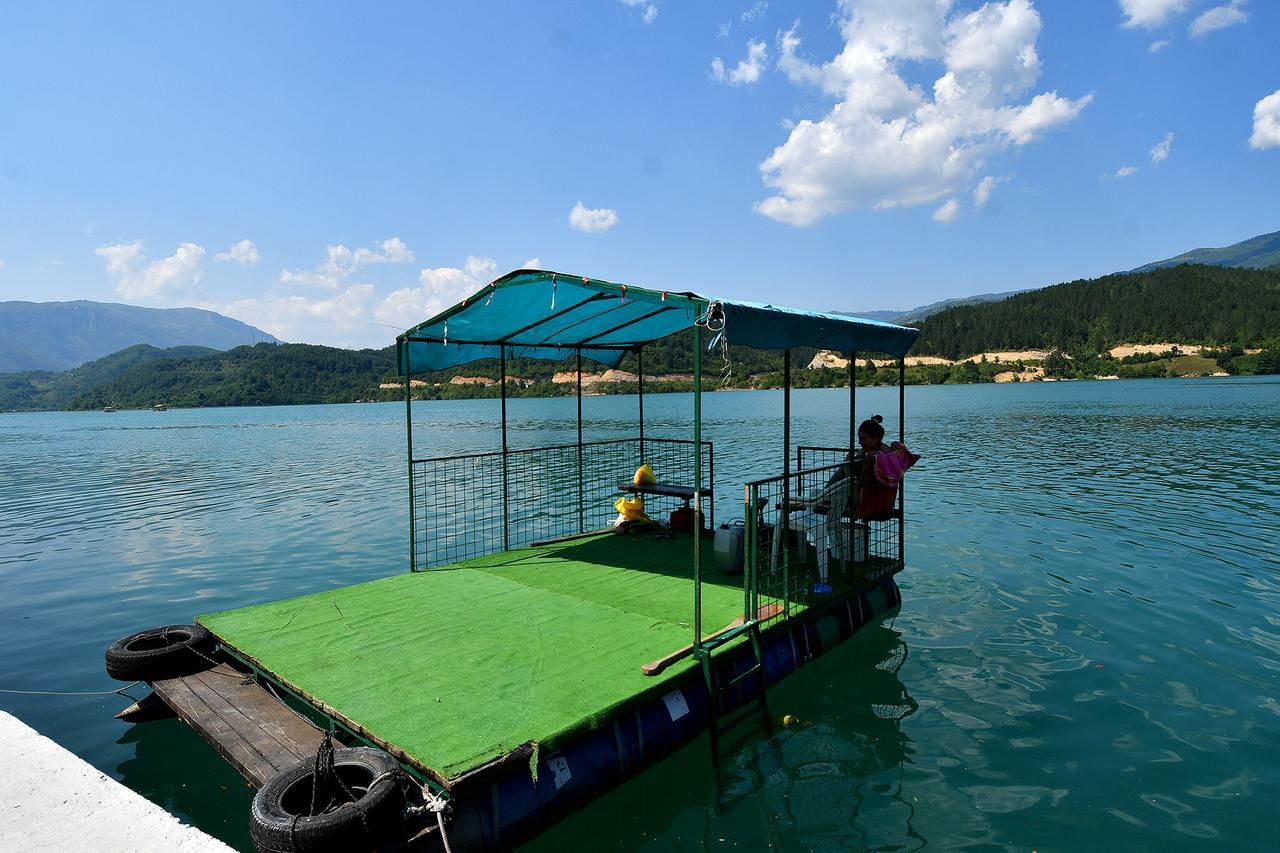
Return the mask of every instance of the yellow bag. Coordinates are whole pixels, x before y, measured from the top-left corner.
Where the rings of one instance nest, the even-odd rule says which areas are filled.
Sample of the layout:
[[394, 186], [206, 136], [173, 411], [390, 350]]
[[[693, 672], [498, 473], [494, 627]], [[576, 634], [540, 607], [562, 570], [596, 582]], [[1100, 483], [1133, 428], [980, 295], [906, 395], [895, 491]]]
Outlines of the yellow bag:
[[633, 484], [640, 485], [654, 484], [656, 480], [653, 470], [647, 462], [642, 464], [633, 477]]
[[614, 507], [619, 513], [619, 521], [635, 522], [639, 521], [646, 522], [650, 521], [644, 510], [644, 502], [642, 497], [638, 495], [630, 495], [618, 498], [614, 503]]

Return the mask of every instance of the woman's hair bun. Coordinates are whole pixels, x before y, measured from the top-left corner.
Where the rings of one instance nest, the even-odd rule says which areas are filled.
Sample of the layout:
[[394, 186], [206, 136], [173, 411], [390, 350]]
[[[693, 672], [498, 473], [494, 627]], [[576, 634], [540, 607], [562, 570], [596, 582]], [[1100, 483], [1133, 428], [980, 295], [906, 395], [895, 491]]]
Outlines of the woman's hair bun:
[[872, 416], [872, 420], [878, 423], [883, 423], [883, 417], [878, 414]]

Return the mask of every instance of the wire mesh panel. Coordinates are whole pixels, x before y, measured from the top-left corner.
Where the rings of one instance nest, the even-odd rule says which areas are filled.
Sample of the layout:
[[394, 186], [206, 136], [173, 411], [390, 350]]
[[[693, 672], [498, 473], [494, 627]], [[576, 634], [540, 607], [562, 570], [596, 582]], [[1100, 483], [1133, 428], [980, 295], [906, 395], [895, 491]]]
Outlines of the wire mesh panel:
[[[748, 596], [758, 600], [757, 607], [777, 601], [787, 614], [795, 607], [806, 607], [871, 586], [901, 569], [901, 518], [897, 510], [872, 519], [855, 516], [863, 465], [855, 458], [854, 463], [839, 462], [749, 483], [745, 491], [748, 517], [747, 574]], [[843, 457], [843, 449], [830, 449]]]
[[841, 463], [848, 461], [848, 447], [829, 447], [801, 445], [796, 447], [796, 468], [800, 471], [818, 468]]
[[[413, 507], [413, 570], [419, 570], [607, 527], [618, 517], [613, 502], [621, 495], [620, 484], [629, 482], [638, 465], [647, 460], [661, 482], [687, 486], [694, 482], [694, 452], [691, 440], [645, 438], [643, 459], [638, 438], [613, 440], [417, 460], [412, 463]], [[646, 510], [655, 521], [664, 517], [670, 503], [679, 504], [681, 500], [646, 495]], [[713, 445], [702, 442], [703, 482], [714, 490]]]

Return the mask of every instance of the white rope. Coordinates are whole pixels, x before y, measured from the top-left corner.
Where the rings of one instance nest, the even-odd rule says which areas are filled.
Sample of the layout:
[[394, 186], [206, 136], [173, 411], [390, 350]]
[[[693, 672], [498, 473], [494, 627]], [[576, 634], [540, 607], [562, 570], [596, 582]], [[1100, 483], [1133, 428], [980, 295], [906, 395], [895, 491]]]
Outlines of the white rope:
[[45, 691], [0, 689], [0, 693], [14, 695], [72, 696], [99, 696], [120, 694], [142, 683], [141, 681], [136, 681], [130, 684], [112, 691], [72, 692]]
[[[411, 807], [407, 810], [409, 814], [414, 816], [427, 812], [434, 812], [441, 838], [446, 853], [452, 853], [448, 836], [444, 821], [444, 812], [449, 808], [449, 801], [445, 798], [432, 792], [428, 787], [422, 785], [421, 790], [424, 801], [424, 805], [420, 807]], [[380, 776], [371, 783], [370, 787], [377, 783], [382, 777]]]

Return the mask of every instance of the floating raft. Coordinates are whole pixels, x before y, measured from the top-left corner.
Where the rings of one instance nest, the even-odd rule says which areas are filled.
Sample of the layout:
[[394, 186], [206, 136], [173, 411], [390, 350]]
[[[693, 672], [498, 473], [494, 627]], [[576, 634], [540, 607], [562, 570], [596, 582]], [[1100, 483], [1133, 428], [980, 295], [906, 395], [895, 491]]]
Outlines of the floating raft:
[[[455, 804], [453, 837], [467, 847], [497, 848], [528, 835], [704, 731], [712, 718], [709, 692], [698, 663], [689, 658], [650, 678], [640, 668], [690, 643], [692, 585], [687, 534], [668, 540], [604, 534], [479, 557], [428, 572], [410, 573], [302, 597], [198, 617], [231, 656], [292, 693], [349, 732], [384, 749], [449, 792]], [[765, 684], [771, 684], [901, 603], [891, 576], [870, 589], [837, 597], [820, 607], [765, 626], [763, 656]], [[742, 578], [719, 573], [708, 548], [703, 549], [702, 624], [708, 633], [742, 616]], [[755, 664], [744, 639], [715, 653], [723, 684]], [[723, 696], [722, 711], [755, 697], [756, 679], [746, 677]]]

